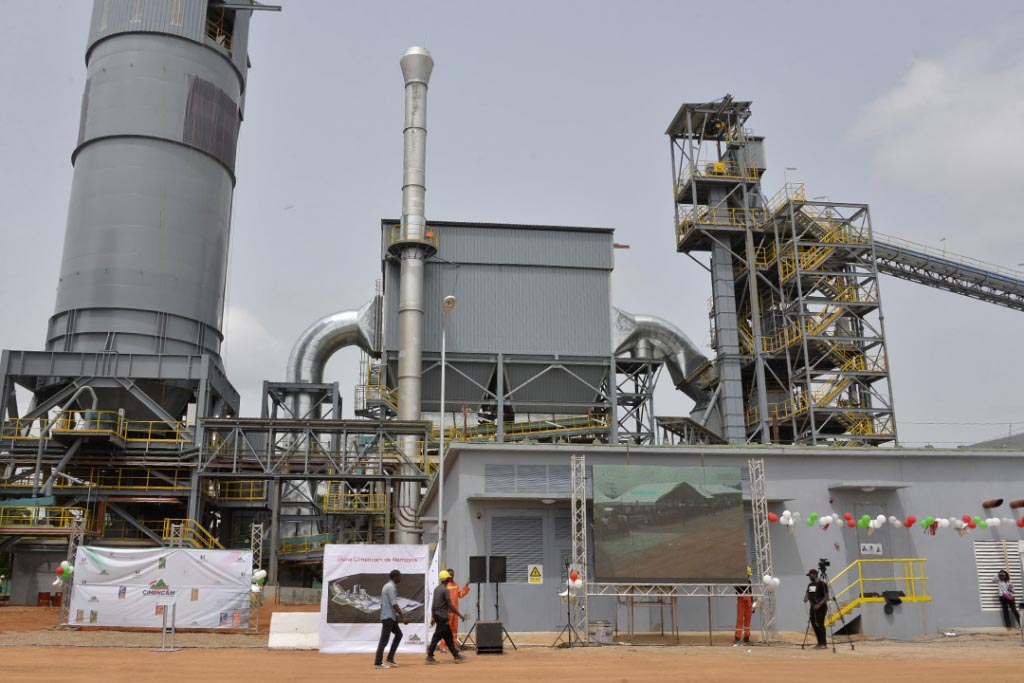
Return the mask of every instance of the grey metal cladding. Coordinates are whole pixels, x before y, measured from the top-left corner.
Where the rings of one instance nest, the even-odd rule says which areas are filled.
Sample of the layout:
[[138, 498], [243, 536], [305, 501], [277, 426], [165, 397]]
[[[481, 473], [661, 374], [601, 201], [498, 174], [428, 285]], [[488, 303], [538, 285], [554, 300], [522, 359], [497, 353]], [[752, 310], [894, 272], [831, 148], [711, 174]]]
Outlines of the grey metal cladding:
[[439, 243], [438, 253], [446, 261], [467, 264], [486, 264], [552, 266], [556, 267], [612, 269], [612, 234], [605, 230], [588, 231], [579, 229], [537, 228], [522, 226], [472, 226], [452, 225], [430, 221], [430, 225], [437, 230]]
[[114, 35], [132, 33], [165, 34], [179, 37], [204, 45], [212, 52], [218, 53], [233, 64], [237, 77], [244, 84], [248, 66], [247, 43], [251, 11], [235, 11], [232, 35], [232, 47], [230, 51], [206, 37], [209, 0], [95, 0], [86, 52], [88, 60], [96, 44]]
[[222, 90], [212, 83], [196, 76], [189, 76], [190, 85], [182, 137], [183, 143], [206, 152], [217, 159], [233, 172], [234, 172], [240, 116], [238, 105]]
[[149, 139], [114, 138], [86, 147], [78, 157], [73, 178], [56, 311], [83, 308], [123, 308], [166, 312], [199, 321], [219, 330], [223, 311], [223, 289], [226, 273], [232, 181], [225, 169], [212, 159], [184, 147]]
[[208, 7], [208, 0], [95, 0], [86, 52], [98, 41], [115, 34], [130, 32], [155, 32], [180, 36], [199, 43], [204, 41]]
[[[127, 135], [165, 139], [180, 144], [184, 142], [213, 155], [232, 171], [239, 118], [238, 107], [241, 86], [231, 65], [210, 51], [204, 51], [189, 43], [148, 35], [125, 35], [98, 45], [90, 59], [87, 96], [83, 98], [83, 117], [79, 148], [93, 140]], [[210, 119], [215, 113], [218, 121], [234, 126], [234, 136], [219, 136], [216, 147], [186, 135], [197, 130], [197, 118]], [[196, 81], [209, 85], [198, 87]], [[226, 138], [230, 143], [230, 150], [224, 142]]]
[[[608, 357], [611, 351], [609, 271], [600, 269], [537, 267], [481, 264], [457, 265], [428, 261], [425, 270], [425, 299], [424, 352], [440, 351], [440, 331], [441, 301], [446, 294], [456, 294], [458, 305], [448, 322], [448, 351], [455, 353], [497, 353]], [[388, 263], [386, 280], [390, 285], [385, 293], [385, 349], [397, 350], [398, 264]]]

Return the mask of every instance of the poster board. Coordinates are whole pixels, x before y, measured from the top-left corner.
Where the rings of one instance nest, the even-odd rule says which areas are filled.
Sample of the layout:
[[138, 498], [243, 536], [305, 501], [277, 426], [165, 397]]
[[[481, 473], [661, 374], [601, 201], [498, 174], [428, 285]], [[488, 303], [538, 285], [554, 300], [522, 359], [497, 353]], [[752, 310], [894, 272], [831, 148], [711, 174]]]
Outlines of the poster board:
[[596, 580], [609, 582], [692, 583], [746, 583], [747, 551], [740, 468], [733, 467], [643, 466], [593, 465], [595, 559]]
[[77, 551], [69, 610], [69, 623], [75, 626], [144, 627], [161, 628], [165, 606], [174, 602], [177, 628], [212, 628], [239, 629], [248, 627], [252, 570], [252, 553], [248, 550], [216, 550], [181, 548], [113, 548], [82, 546]]
[[328, 544], [324, 549], [323, 582], [320, 617], [320, 653], [375, 653], [381, 632], [381, 591], [388, 581], [390, 570], [397, 569], [403, 574], [398, 587], [399, 605], [410, 623], [398, 625], [404, 634], [398, 652], [423, 653], [428, 639], [429, 605], [429, 591], [436, 583], [436, 572], [433, 581], [429, 581], [429, 547], [425, 545], [350, 545]]

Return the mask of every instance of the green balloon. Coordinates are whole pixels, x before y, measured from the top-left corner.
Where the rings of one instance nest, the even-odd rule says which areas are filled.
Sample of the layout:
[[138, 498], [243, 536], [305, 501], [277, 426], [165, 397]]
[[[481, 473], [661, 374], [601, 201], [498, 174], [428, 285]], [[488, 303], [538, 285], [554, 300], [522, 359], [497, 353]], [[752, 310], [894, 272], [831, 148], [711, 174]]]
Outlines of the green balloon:
[[811, 527], [814, 525], [815, 521], [813, 518], [808, 518], [806, 521], [806, 526]]
[[983, 521], [981, 517], [976, 515], [971, 518], [977, 523], [979, 523]]
[[925, 520], [921, 520], [920, 525], [921, 527], [927, 529], [930, 525], [928, 519], [923, 519]]
[[817, 520], [819, 516], [818, 513], [811, 513], [809, 516], [808, 521], [812, 522]]
[[981, 520], [977, 522], [977, 525], [981, 528], [988, 528], [989, 524], [986, 520]]
[[935, 518], [931, 516], [928, 516], [926, 520], [928, 526], [932, 526], [935, 522]]

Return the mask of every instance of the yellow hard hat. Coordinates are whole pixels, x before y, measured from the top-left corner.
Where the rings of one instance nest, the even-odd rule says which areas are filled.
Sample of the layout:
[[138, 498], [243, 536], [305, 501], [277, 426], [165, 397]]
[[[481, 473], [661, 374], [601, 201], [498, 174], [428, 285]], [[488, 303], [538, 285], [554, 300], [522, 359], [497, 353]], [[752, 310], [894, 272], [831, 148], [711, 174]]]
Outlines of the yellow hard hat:
[[752, 570], [750, 566], [747, 566], [746, 569], [747, 576], [750, 577], [752, 576]]
[[441, 570], [438, 575], [439, 580], [446, 580], [450, 578], [451, 577], [450, 573], [446, 570]]

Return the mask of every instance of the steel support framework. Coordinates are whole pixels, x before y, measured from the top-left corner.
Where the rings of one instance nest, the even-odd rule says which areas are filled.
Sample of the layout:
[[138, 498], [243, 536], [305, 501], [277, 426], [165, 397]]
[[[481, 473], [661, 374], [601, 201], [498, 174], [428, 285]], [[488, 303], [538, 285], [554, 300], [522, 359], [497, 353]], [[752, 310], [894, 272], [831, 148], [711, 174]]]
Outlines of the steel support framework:
[[[68, 544], [66, 560], [70, 565], [74, 565], [78, 549], [83, 542], [86, 524], [86, 520], [84, 516], [72, 519], [72, 528], [68, 538]], [[69, 625], [70, 599], [74, 575], [73, 573], [64, 583], [62, 589], [62, 595], [59, 619], [59, 625]]]
[[577, 572], [583, 584], [582, 590], [578, 591], [571, 607], [571, 624], [578, 638], [586, 645], [588, 637], [587, 595], [590, 589], [588, 562], [589, 557], [588, 546], [587, 479], [585, 454], [571, 455], [571, 512], [572, 534], [572, 568]]
[[661, 360], [642, 358], [617, 358], [616, 363], [616, 400], [619, 408], [618, 417], [618, 441], [641, 445], [656, 444], [658, 435], [655, 427], [654, 404], [654, 391], [656, 383], [664, 364]]
[[672, 155], [677, 250], [686, 254], [709, 253], [712, 279], [711, 337], [717, 353], [714, 372], [708, 372], [708, 389], [713, 390], [721, 432], [731, 443], [762, 442], [841, 445], [876, 445], [897, 440], [875, 251], [867, 205], [806, 199], [803, 184], [789, 183], [771, 199], [764, 198], [759, 181], [765, 169], [763, 139], [745, 127], [751, 105], [728, 96], [710, 103], [683, 104], [667, 130]]
[[759, 586], [761, 591], [759, 601], [762, 642], [769, 643], [779, 640], [776, 613], [775, 592], [763, 584], [763, 576], [774, 576], [769, 521], [767, 515], [767, 500], [764, 461], [760, 459], [750, 459], [748, 463], [750, 484], [750, 491], [755, 549], [755, 570], [753, 583]]

